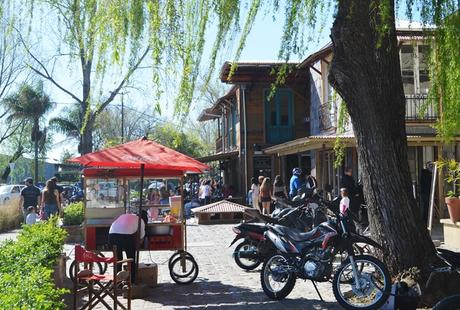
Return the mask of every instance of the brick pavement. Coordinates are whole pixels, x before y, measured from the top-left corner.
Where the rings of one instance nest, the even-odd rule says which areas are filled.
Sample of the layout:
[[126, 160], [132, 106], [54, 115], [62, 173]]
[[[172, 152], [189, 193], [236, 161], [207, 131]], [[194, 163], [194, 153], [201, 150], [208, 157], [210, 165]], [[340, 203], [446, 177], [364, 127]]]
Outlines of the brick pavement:
[[[228, 247], [235, 235], [231, 229], [233, 225], [212, 225], [208, 226], [191, 224], [187, 226], [188, 238], [188, 250], [195, 258], [199, 266], [199, 274], [194, 283], [187, 285], [177, 285], [170, 277], [167, 262], [172, 252], [164, 251], [141, 252], [141, 262], [147, 262], [155, 261], [159, 266], [159, 285], [151, 290], [148, 298], [132, 300], [132, 309], [242, 309], [341, 309], [335, 301], [330, 283], [319, 284], [319, 289], [326, 302], [320, 301], [311, 283], [298, 280], [293, 291], [284, 301], [273, 301], [267, 298], [260, 287], [260, 267], [254, 271], [247, 272], [239, 268], [233, 261], [232, 254], [234, 247]], [[67, 252], [72, 245], [66, 245]]]

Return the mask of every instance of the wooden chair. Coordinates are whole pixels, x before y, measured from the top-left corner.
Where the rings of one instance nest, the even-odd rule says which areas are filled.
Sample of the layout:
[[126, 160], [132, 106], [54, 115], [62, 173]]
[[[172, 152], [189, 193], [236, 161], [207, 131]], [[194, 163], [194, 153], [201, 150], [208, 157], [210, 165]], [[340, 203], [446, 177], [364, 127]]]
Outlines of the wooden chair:
[[[113, 248], [113, 257], [105, 257], [99, 256], [95, 253], [85, 249], [80, 245], [75, 245], [75, 263], [73, 290], [73, 301], [74, 309], [77, 309], [77, 295], [82, 292], [87, 292], [88, 296], [88, 301], [82, 305], [80, 309], [93, 309], [97, 304], [102, 303], [108, 309], [117, 310], [119, 306], [120, 309], [131, 310], [131, 267], [132, 259], [117, 260], [116, 247]], [[92, 270], [95, 263], [105, 263], [113, 265], [113, 274], [93, 274]], [[126, 291], [127, 297], [127, 306], [124, 306], [118, 298], [123, 291]], [[117, 271], [117, 267], [124, 263], [127, 263], [127, 270]], [[108, 296], [113, 300], [113, 307], [104, 299]], [[84, 263], [84, 268], [79, 270], [80, 263]]]

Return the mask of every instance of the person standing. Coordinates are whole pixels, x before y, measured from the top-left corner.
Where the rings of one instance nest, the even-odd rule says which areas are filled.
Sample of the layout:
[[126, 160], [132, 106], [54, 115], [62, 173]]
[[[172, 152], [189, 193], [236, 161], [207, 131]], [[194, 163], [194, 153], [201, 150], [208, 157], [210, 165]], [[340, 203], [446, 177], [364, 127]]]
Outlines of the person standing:
[[343, 198], [341, 198], [339, 210], [340, 210], [340, 214], [345, 215], [343, 216], [347, 215], [347, 212], [350, 206], [350, 200], [348, 196], [348, 192], [346, 188], [342, 188], [340, 189], [341, 197]]
[[49, 216], [55, 215], [59, 213], [61, 209], [60, 200], [60, 196], [58, 191], [55, 186], [55, 184], [52, 180], [48, 180], [46, 183], [45, 189], [43, 190], [41, 202], [41, 206], [43, 213], [45, 221], [51, 217]]
[[64, 200], [64, 188], [62, 186], [58, 185], [58, 180], [56, 176], [55, 176], [50, 179], [54, 184], [59, 194], [60, 202], [62, 203]]
[[287, 194], [286, 187], [281, 179], [281, 176], [276, 174], [273, 186], [273, 193], [274, 197], [279, 198], [287, 198]]
[[266, 177], [262, 183], [262, 184], [260, 188], [260, 194], [259, 192], [260, 199], [262, 206], [262, 214], [270, 215], [270, 207], [272, 199], [272, 186], [270, 178]]
[[254, 177], [252, 177], [251, 180], [251, 189], [252, 205], [254, 209], [261, 211], [259, 208], [259, 196], [260, 186], [258, 180]]
[[300, 177], [302, 173], [302, 170], [299, 168], [294, 168], [292, 172], [293, 175], [292, 176], [290, 180], [290, 186], [289, 195], [291, 199], [297, 195], [299, 188], [300, 190], [301, 182]]
[[360, 206], [356, 204], [359, 203], [357, 199], [355, 199], [358, 194], [354, 179], [352, 175], [352, 168], [348, 167], [344, 170], [344, 174], [341, 179], [341, 182], [340, 187], [342, 188], [346, 188], [347, 190], [348, 196], [350, 200], [350, 209], [355, 215], [358, 211], [359, 207]]
[[28, 213], [27, 211], [28, 207], [32, 206], [36, 207], [40, 205], [40, 197], [41, 193], [39, 188], [33, 185], [33, 180], [30, 176], [24, 180], [26, 185], [26, 187], [21, 190], [19, 202], [19, 207], [24, 217], [24, 223], [26, 222], [26, 218]]
[[[131, 270], [131, 279], [132, 283], [135, 283], [136, 277], [136, 248], [137, 244], [136, 239], [137, 232], [139, 225], [139, 217], [135, 214], [121, 214], [110, 226], [108, 239], [110, 247], [117, 246], [117, 260], [123, 260], [123, 252], [125, 252], [127, 258], [133, 259], [133, 262]], [[148, 221], [147, 213], [144, 209], [141, 213], [141, 227], [139, 231], [139, 244], [141, 244], [145, 236], [145, 228]]]

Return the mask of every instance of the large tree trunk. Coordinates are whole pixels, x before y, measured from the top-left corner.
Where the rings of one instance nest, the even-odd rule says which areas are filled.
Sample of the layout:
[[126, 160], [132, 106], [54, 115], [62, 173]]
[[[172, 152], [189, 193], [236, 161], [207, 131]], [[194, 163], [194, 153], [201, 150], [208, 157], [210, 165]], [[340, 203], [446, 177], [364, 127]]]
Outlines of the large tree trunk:
[[93, 139], [92, 135], [93, 131], [93, 127], [94, 125], [92, 121], [88, 121], [85, 126], [84, 129], [83, 134], [82, 132], [81, 137], [80, 149], [79, 151], [81, 155], [88, 154], [86, 153], [91, 153], [93, 150]]
[[[334, 55], [330, 71], [330, 82], [345, 101], [351, 118], [357, 142], [358, 157], [363, 173], [364, 194], [369, 207], [370, 224], [373, 235], [384, 247], [383, 257], [390, 270], [394, 275], [413, 266], [419, 267], [422, 271], [422, 275], [427, 275], [429, 263], [435, 259], [434, 247], [413, 196], [407, 153], [407, 140], [405, 128], [405, 99], [402, 85], [394, 18], [394, 5], [393, 1], [360, 0], [338, 1], [338, 10], [331, 34]], [[388, 4], [387, 22], [382, 21], [382, 2]]]

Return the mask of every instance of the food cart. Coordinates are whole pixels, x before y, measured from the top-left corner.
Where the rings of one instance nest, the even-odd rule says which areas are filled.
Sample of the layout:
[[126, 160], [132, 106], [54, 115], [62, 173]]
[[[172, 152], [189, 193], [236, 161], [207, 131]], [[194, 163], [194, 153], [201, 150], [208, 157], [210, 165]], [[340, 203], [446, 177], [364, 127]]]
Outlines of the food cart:
[[[139, 251], [146, 250], [152, 251], [165, 250], [175, 250], [169, 261], [170, 275], [175, 282], [181, 284], [193, 282], [198, 273], [198, 266], [192, 255], [187, 252], [187, 241], [185, 216], [182, 192], [184, 176], [187, 172], [200, 173], [204, 172], [208, 167], [194, 159], [152, 141], [143, 138], [138, 140], [78, 157], [70, 160], [81, 164], [85, 167], [83, 171], [85, 200], [85, 216], [84, 227], [85, 245], [88, 250], [108, 250], [107, 245], [109, 228], [114, 220], [120, 215], [128, 212], [141, 214], [142, 210], [148, 211], [148, 223], [146, 223], [146, 237], [143, 244], [138, 246], [137, 258], [139, 264]], [[152, 199], [151, 193], [162, 191], [163, 195], [160, 199]]]

